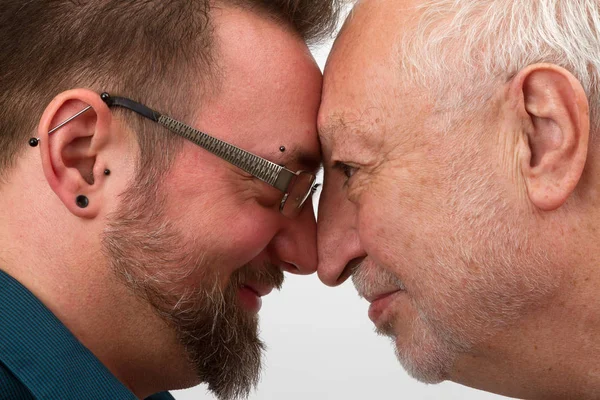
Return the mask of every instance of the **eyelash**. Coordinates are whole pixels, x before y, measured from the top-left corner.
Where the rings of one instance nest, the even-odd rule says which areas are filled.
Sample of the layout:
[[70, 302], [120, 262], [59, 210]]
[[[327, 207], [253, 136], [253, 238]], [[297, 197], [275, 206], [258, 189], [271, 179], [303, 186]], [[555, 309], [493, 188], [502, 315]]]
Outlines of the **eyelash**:
[[339, 170], [343, 173], [346, 178], [344, 182], [344, 186], [347, 186], [349, 182], [353, 175], [357, 172], [358, 168], [353, 167], [349, 165], [339, 161], [335, 161], [334, 168]]

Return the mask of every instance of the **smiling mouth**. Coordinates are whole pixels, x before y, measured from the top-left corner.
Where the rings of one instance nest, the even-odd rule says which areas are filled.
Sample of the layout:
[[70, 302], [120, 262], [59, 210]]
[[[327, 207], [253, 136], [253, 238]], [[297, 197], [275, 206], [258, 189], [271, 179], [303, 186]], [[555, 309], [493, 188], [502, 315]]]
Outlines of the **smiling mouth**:
[[255, 293], [257, 297], [262, 297], [268, 295], [274, 289], [273, 286], [269, 285], [260, 284], [251, 282], [248, 282], [241, 285], [241, 289], [247, 289]]
[[256, 284], [250, 283], [246, 283], [239, 286], [238, 293], [238, 297], [240, 301], [242, 307], [250, 312], [255, 314], [259, 312], [262, 306], [262, 296], [266, 296], [273, 290], [273, 286]]
[[366, 299], [371, 303], [368, 311], [368, 315], [372, 322], [376, 325], [380, 323], [387, 309], [401, 296], [405, 295], [406, 291], [402, 289], [398, 289], [393, 291], [392, 291], [373, 296]]
[[392, 290], [384, 293], [372, 295], [369, 295], [363, 296], [368, 302], [372, 304], [387, 297], [399, 292], [403, 292], [404, 290], [399, 288], [398, 289]]
[[241, 289], [246, 289], [252, 291], [257, 297], [261, 297], [256, 290], [249, 286], [245, 285], [241, 285], [240, 288]]

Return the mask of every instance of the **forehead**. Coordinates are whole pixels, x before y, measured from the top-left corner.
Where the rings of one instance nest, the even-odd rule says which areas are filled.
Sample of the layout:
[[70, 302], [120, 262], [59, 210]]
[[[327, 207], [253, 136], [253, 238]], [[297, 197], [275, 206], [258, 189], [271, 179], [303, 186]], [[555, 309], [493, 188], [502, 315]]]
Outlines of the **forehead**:
[[324, 73], [323, 99], [319, 116], [319, 130], [323, 144], [333, 145], [339, 135], [351, 133], [353, 141], [367, 142], [376, 139], [381, 139], [382, 125], [388, 124], [399, 117], [408, 116], [418, 108], [415, 96], [418, 92], [409, 93], [400, 73], [399, 47], [401, 38], [404, 32], [409, 29], [415, 14], [415, 1], [367, 0], [359, 3], [349, 16], [332, 50]]
[[[302, 156], [318, 160], [320, 156], [316, 126], [316, 120], [321, 94], [321, 74], [307, 47], [300, 37], [287, 28], [259, 14], [236, 8], [226, 7], [215, 9], [213, 19], [215, 27], [217, 73], [219, 77], [219, 87], [216, 93], [198, 107], [196, 126], [220, 138], [279, 164], [287, 164], [291, 157]], [[285, 153], [278, 150], [285, 145]]]

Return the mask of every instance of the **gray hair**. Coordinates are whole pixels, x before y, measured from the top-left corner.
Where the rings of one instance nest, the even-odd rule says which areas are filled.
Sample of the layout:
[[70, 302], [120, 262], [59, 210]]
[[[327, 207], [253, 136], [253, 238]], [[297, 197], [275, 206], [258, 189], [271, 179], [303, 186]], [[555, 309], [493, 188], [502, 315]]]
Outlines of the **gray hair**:
[[526, 66], [541, 62], [555, 64], [568, 70], [580, 81], [589, 98], [592, 128], [600, 128], [600, 0], [425, 0], [418, 8], [419, 13], [416, 31], [403, 38], [400, 50], [400, 58], [403, 70], [416, 82], [430, 89], [430, 93], [445, 100], [454, 99], [451, 107], [459, 106], [468, 109], [483, 103], [493, 87], [508, 80]]

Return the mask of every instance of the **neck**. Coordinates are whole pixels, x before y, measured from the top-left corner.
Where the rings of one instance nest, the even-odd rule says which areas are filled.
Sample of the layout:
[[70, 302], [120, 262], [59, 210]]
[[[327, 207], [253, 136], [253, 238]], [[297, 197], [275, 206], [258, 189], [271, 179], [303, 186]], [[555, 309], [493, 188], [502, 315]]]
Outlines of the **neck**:
[[[0, 213], [0, 268], [18, 280], [43, 302], [77, 338], [86, 347], [127, 387], [138, 397], [143, 398], [153, 393], [174, 388], [171, 382], [181, 382], [181, 376], [190, 375], [182, 348], [176, 341], [173, 333], [153, 311], [149, 305], [135, 296], [132, 291], [120, 282], [102, 254], [100, 242], [101, 221], [81, 221], [72, 216], [52, 193], [40, 194], [39, 188], [29, 189], [32, 193], [26, 193], [9, 184], [1, 188], [0, 210], [10, 210], [10, 213]], [[22, 198], [39, 200], [37, 204], [23, 204]]]

